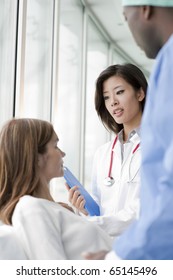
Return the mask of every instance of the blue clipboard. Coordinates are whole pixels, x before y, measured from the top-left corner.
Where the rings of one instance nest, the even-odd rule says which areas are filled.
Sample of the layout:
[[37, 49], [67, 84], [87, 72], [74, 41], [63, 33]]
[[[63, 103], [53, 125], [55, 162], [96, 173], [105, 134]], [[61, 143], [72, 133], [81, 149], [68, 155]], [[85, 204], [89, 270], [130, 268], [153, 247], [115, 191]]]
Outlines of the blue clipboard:
[[100, 210], [98, 205], [88, 192], [86, 190], [77, 179], [71, 172], [67, 167], [64, 167], [64, 177], [66, 181], [70, 188], [72, 188], [74, 186], [78, 186], [78, 188], [82, 196], [83, 195], [84, 197], [86, 202], [85, 204], [85, 208], [90, 215], [91, 216], [100, 216]]

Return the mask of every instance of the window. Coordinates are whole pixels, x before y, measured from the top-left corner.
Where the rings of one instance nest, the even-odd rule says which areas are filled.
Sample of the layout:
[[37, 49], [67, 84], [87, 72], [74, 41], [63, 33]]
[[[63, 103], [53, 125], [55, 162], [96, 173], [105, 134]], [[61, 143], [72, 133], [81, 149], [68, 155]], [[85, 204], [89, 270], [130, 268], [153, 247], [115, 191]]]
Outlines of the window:
[[[58, 74], [57, 89], [54, 100], [55, 104], [53, 104], [54, 112], [52, 120], [60, 140], [59, 145], [60, 147], [66, 154], [64, 161], [76, 176], [79, 178], [80, 153], [81, 127], [81, 103], [82, 95], [81, 91], [82, 75], [81, 70], [83, 35], [83, 6], [79, 0], [64, 0], [60, 2], [59, 19], [60, 23], [59, 30]], [[67, 192], [65, 188], [63, 179], [56, 179], [52, 181], [51, 188], [54, 198], [61, 197], [65, 200], [67, 195]], [[57, 181], [58, 183], [58, 190], [57, 187]]]
[[1, 107], [0, 122], [0, 126], [7, 120], [13, 116], [13, 104], [15, 76], [15, 62], [16, 40], [16, 34], [17, 12], [17, 0], [12, 1], [10, 0], [1, 0], [0, 3], [0, 61], [0, 101]]
[[97, 78], [102, 70], [103, 70], [107, 67], [108, 59], [108, 52], [109, 48], [108, 44], [100, 33], [97, 29], [93, 22], [90, 19], [88, 27], [88, 37], [87, 60], [87, 71], [86, 94], [86, 121], [85, 140], [84, 163], [84, 168], [85, 172], [84, 173], [85, 185], [88, 189], [91, 181], [91, 174], [92, 168], [93, 156], [96, 150], [99, 146], [107, 141], [109, 136], [108, 133], [99, 119], [95, 110], [94, 100], [95, 92], [95, 83]]
[[19, 87], [16, 108], [16, 116], [25, 117], [32, 117], [50, 120], [51, 100], [51, 79], [52, 71], [51, 73], [52, 61], [52, 46], [53, 24], [53, 8], [54, 0], [31, 0], [24, 3], [24, 7], [26, 14], [23, 12], [21, 24], [22, 26], [22, 48], [18, 50], [18, 67], [21, 62], [21, 71], [18, 75]]

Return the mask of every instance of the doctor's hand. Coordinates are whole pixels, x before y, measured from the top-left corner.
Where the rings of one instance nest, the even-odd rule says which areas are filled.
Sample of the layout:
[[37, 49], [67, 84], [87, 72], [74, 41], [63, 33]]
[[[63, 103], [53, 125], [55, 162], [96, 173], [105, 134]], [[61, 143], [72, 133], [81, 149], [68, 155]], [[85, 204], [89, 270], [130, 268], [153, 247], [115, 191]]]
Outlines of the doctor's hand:
[[69, 197], [68, 199], [71, 204], [82, 213], [85, 215], [88, 215], [88, 213], [84, 207], [85, 205], [85, 201], [84, 197], [80, 194], [80, 191], [79, 191], [77, 186], [73, 186], [75, 187], [70, 188], [67, 183], [65, 185], [69, 192]]

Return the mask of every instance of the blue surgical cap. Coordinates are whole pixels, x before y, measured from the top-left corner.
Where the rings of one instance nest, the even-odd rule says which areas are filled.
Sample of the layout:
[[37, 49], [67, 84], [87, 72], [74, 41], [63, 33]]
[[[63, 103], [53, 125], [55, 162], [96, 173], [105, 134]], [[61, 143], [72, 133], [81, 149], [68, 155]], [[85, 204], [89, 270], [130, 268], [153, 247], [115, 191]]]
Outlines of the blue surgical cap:
[[125, 6], [135, 6], [148, 5], [152, 6], [167, 7], [173, 7], [173, 0], [122, 0], [122, 5]]

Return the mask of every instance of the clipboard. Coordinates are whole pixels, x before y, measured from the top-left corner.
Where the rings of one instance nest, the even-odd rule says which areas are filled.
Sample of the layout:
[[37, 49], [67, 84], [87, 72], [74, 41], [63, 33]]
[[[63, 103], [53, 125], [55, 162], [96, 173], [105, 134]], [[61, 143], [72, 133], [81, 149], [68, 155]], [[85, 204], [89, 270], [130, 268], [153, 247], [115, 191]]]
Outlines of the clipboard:
[[100, 216], [100, 210], [98, 205], [95, 201], [91, 196], [81, 184], [78, 180], [67, 167], [64, 167], [64, 177], [66, 181], [70, 188], [72, 188], [74, 186], [78, 186], [79, 192], [80, 190], [81, 195], [83, 195], [86, 202], [85, 204], [85, 208], [90, 215], [91, 216]]

